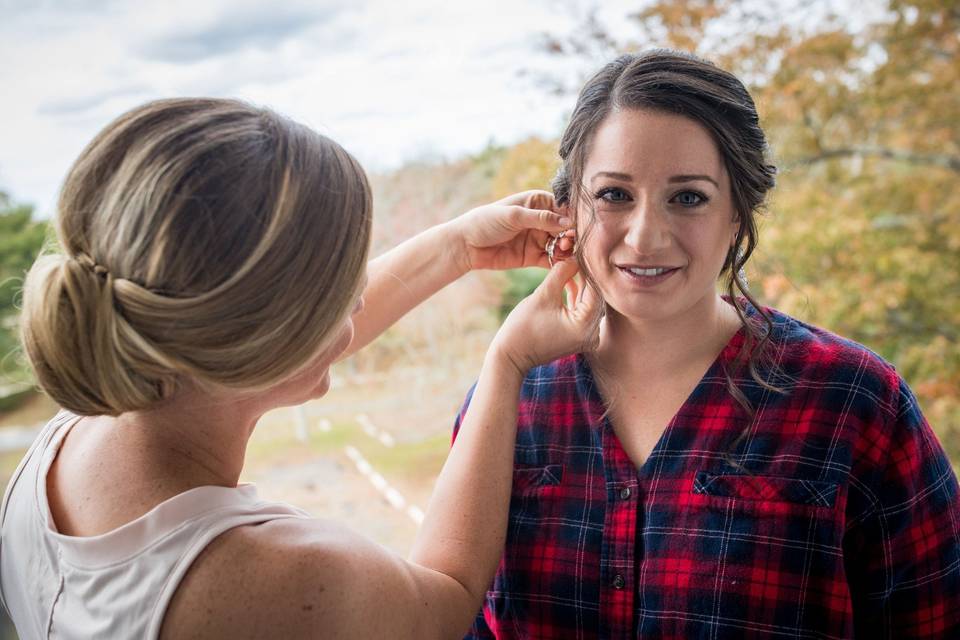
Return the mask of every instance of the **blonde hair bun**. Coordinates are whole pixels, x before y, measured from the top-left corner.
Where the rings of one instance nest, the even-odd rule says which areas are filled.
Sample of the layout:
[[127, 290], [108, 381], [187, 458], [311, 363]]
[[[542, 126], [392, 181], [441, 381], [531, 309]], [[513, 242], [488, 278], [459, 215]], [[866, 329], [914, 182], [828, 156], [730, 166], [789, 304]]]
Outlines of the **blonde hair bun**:
[[372, 200], [366, 176], [356, 160], [333, 141], [271, 111], [233, 100], [199, 98], [155, 101], [130, 111], [106, 127], [82, 152], [67, 176], [58, 205], [56, 227], [62, 253], [40, 256], [25, 280], [21, 331], [23, 345], [41, 387], [64, 408], [83, 415], [116, 414], [146, 408], [171, 396], [185, 376], [204, 383], [242, 389], [267, 388], [304, 366], [334, 339], [360, 291], [369, 245]]

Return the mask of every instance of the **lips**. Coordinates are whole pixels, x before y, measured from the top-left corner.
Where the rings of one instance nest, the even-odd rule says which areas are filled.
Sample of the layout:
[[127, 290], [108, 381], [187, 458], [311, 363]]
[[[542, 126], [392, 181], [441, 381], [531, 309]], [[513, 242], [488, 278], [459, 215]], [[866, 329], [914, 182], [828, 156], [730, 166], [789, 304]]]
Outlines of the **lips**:
[[657, 276], [669, 271], [673, 270], [676, 268], [668, 267], [651, 267], [647, 268], [639, 267], [624, 267], [625, 269], [638, 276]]
[[680, 270], [680, 267], [660, 266], [639, 266], [631, 265], [629, 266], [618, 266], [620, 271], [633, 282], [645, 286], [656, 285], [664, 281]]

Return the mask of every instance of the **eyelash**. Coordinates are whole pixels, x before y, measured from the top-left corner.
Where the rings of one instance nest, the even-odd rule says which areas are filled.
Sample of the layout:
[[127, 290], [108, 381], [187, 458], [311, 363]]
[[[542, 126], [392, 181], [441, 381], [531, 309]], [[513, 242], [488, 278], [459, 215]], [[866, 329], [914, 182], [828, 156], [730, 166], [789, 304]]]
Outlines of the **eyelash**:
[[[701, 192], [694, 190], [688, 189], [679, 192], [670, 198], [669, 202], [673, 202], [680, 196], [686, 194], [691, 194], [700, 199], [697, 202], [689, 204], [677, 203], [684, 208], [691, 208], [699, 206], [709, 202], [709, 198]], [[618, 192], [622, 194], [627, 195], [624, 190], [616, 187], [606, 187], [599, 190], [593, 197], [597, 200], [603, 200], [611, 204], [619, 204], [627, 201], [626, 199], [610, 200], [604, 196], [614, 192]]]
[[606, 187], [599, 190], [593, 197], [597, 200], [604, 200], [607, 202], [615, 204], [627, 201], [625, 199], [615, 200], [610, 200], [604, 197], [610, 193], [617, 192], [626, 195], [623, 190], [615, 187]]
[[671, 200], [672, 201], [676, 199], [680, 196], [686, 194], [691, 194], [697, 196], [700, 200], [692, 204], [681, 204], [681, 206], [690, 208], [702, 205], [709, 201], [705, 194], [695, 190], [685, 190], [676, 194]]

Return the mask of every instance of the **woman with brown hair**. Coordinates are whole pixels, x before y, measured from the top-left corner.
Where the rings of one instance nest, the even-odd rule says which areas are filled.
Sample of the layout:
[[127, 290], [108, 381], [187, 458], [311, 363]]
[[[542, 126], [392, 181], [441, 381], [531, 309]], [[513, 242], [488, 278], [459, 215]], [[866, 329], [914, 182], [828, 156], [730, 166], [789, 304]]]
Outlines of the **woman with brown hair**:
[[404, 561], [363, 537], [284, 504], [263, 502], [251, 485], [238, 485], [248, 438], [263, 412], [325, 394], [330, 363], [367, 343], [404, 313], [468, 269], [546, 264], [545, 240], [566, 226], [544, 193], [523, 193], [432, 228], [367, 265], [371, 220], [370, 190], [360, 165], [336, 143], [271, 111], [231, 100], [181, 99], [151, 102], [120, 117], [94, 139], [71, 168], [59, 201], [56, 225], [62, 252], [39, 257], [24, 285], [22, 340], [41, 387], [65, 409], [42, 431], [9, 483], [0, 517], [0, 594], [22, 638], [249, 638], [255, 637], [448, 638], [463, 634], [480, 603], [503, 546], [519, 383], [529, 367], [594, 344], [599, 302], [574, 284], [575, 263], [556, 265], [540, 288], [511, 314], [487, 352], [475, 401], [440, 477], [410, 560]]
[[504, 557], [470, 638], [960, 638], [960, 492], [951, 466], [911, 392], [894, 368], [864, 347], [757, 303], [741, 273], [757, 242], [756, 213], [775, 181], [754, 103], [738, 78], [695, 56], [660, 50], [617, 58], [584, 85], [559, 146], [562, 168], [554, 184], [555, 197], [576, 221], [579, 264], [606, 304], [599, 346], [593, 353], [567, 356], [529, 371], [522, 386], [509, 523]]

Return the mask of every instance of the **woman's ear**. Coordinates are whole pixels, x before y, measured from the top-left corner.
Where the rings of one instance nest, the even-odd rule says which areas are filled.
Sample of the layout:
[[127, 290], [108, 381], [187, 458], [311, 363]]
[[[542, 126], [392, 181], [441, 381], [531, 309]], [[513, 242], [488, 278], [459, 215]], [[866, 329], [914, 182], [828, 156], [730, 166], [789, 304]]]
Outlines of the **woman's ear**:
[[731, 223], [731, 227], [730, 246], [732, 248], [736, 246], [737, 240], [739, 236], [741, 228], [741, 223], [738, 215]]

